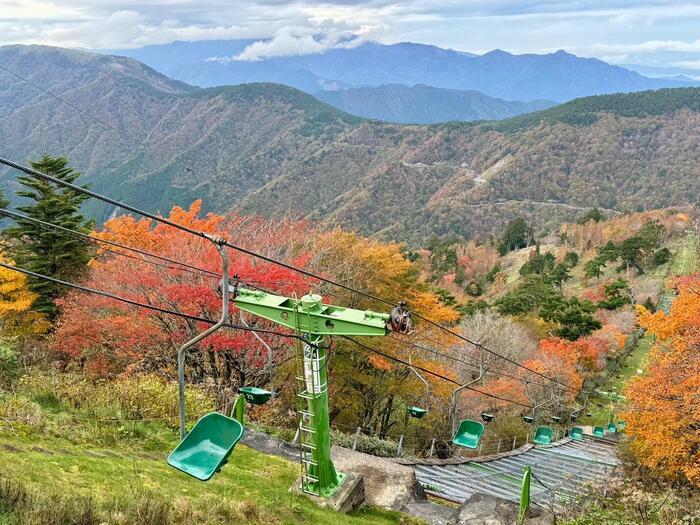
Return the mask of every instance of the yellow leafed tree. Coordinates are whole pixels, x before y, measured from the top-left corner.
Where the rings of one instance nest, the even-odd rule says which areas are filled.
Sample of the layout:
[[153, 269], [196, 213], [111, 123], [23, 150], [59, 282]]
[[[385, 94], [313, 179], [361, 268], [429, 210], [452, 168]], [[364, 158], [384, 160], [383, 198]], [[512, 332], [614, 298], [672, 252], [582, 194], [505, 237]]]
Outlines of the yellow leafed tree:
[[[38, 295], [27, 288], [27, 275], [0, 266], [0, 333], [7, 336], [20, 335], [35, 335], [47, 332], [50, 326], [43, 315], [29, 310]], [[14, 262], [0, 255], [0, 261], [10, 264]]]

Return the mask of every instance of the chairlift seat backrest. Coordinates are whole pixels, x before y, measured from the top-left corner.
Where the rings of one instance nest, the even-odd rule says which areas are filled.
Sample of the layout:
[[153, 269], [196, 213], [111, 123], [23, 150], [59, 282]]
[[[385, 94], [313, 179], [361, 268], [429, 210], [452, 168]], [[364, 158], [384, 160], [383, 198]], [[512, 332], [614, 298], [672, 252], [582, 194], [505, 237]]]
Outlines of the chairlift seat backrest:
[[272, 394], [270, 391], [255, 387], [245, 386], [239, 388], [239, 392], [245, 397], [246, 401], [252, 404], [259, 405], [265, 404], [270, 398]]
[[480, 422], [472, 420], [463, 420], [460, 424], [459, 428], [453, 439], [454, 444], [465, 448], [475, 449], [479, 446], [480, 440], [484, 430], [484, 425]]
[[427, 414], [427, 410], [416, 406], [412, 406], [407, 409], [407, 410], [411, 417], [417, 418], [420, 419], [426, 416]]
[[535, 434], [533, 440], [534, 443], [540, 445], [550, 445], [552, 441], [553, 433], [553, 428], [545, 426], [541, 426], [536, 429]]
[[579, 427], [572, 427], [569, 433], [569, 436], [572, 440], [579, 441], [583, 440], [583, 429]]
[[168, 457], [167, 461], [169, 465], [201, 481], [208, 481], [227, 461], [235, 446], [242, 436], [244, 429], [240, 422], [217, 412], [213, 412], [202, 417]]

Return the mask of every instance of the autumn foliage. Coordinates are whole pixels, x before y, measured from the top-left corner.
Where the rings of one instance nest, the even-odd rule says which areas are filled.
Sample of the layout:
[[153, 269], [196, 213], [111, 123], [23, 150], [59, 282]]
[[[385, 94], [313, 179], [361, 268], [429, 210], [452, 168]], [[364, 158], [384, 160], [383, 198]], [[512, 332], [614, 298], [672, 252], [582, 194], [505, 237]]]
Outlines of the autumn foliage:
[[[50, 328], [50, 324], [44, 315], [30, 310], [38, 295], [28, 288], [28, 280], [26, 275], [0, 266], [0, 310], [1, 334], [7, 336], [29, 336], [43, 334]], [[7, 264], [14, 265], [14, 261], [0, 254], [0, 261]]]
[[[178, 347], [210, 325], [125, 304], [108, 298], [72, 291], [61, 302], [63, 313], [56, 330], [54, 348], [71, 362], [81, 364], [95, 375], [110, 375], [133, 371], [154, 371], [173, 378]], [[110, 247], [102, 250], [90, 265], [89, 277], [84, 284], [136, 301], [194, 316], [215, 319], [220, 316], [221, 301], [216, 291], [218, 278], [159, 261], [146, 262], [144, 257]], [[303, 247], [295, 243], [294, 231], [302, 225], [288, 221], [274, 222], [236, 216], [224, 217], [212, 214], [201, 217], [199, 200], [188, 209], [174, 208], [168, 218], [172, 221], [206, 233], [232, 238], [242, 245], [253, 244], [267, 255], [286, 257], [293, 264], [304, 266], [309, 257]], [[221, 260], [213, 243], [160, 223], [124, 216], [108, 221], [98, 235], [103, 238], [160, 255], [217, 273], [221, 272]], [[246, 331], [222, 330], [202, 342], [197, 353], [188, 362], [188, 374], [191, 380], [200, 381], [209, 376], [218, 385], [242, 384], [264, 375], [265, 358], [261, 344]], [[249, 256], [229, 250], [230, 275], [237, 274], [243, 282], [285, 294], [303, 295], [309, 291], [310, 281], [299, 274], [275, 265], [255, 260]], [[287, 349], [287, 341], [280, 337], [270, 337], [268, 343], [275, 348]], [[230, 322], [238, 322], [239, 311], [232, 307]], [[257, 320], [249, 319], [250, 325], [260, 324]]]
[[632, 438], [633, 449], [642, 464], [654, 470], [661, 476], [673, 479], [685, 479], [696, 486], [700, 486], [700, 276], [696, 275], [679, 281], [679, 295], [673, 304], [669, 316], [661, 312], [651, 313], [640, 307], [639, 312], [639, 323], [657, 338], [649, 355], [646, 374], [632, 380], [624, 392], [629, 402], [626, 412], [622, 416], [628, 423], [627, 432]]

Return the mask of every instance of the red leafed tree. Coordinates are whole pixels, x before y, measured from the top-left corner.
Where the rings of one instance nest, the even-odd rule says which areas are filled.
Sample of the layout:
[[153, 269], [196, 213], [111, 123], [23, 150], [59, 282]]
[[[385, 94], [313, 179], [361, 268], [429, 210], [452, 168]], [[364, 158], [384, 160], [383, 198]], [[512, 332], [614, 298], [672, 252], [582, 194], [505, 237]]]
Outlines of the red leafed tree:
[[[126, 304], [112, 299], [76, 291], [68, 294], [62, 301], [62, 314], [54, 339], [54, 348], [71, 364], [77, 364], [98, 375], [111, 375], [136, 371], [152, 371], [169, 378], [175, 378], [178, 347], [210, 325]], [[145, 262], [148, 258], [128, 252], [117, 254], [122, 249], [110, 247], [100, 252], [91, 265], [86, 285], [143, 303], [187, 314], [217, 320], [220, 316], [221, 300], [216, 290], [219, 280], [216, 276], [199, 273], [161, 261], [156, 265]], [[175, 222], [206, 233], [220, 235], [269, 256], [283, 259], [297, 266], [305, 266], [309, 259], [303, 235], [309, 232], [308, 224], [285, 220], [276, 222], [234, 215], [225, 217], [213, 214], [200, 217], [201, 202], [197, 201], [188, 209], [174, 207], [168, 218]], [[210, 377], [218, 387], [265, 383], [267, 358], [265, 347], [247, 331], [223, 329], [201, 342], [187, 357], [187, 379], [199, 383]], [[217, 273], [221, 271], [221, 260], [214, 245], [209, 241], [154, 221], [124, 216], [108, 221], [98, 235], [105, 239], [141, 249]], [[233, 250], [228, 250], [230, 275], [238, 274], [241, 281], [282, 294], [306, 294], [312, 283], [298, 273]], [[293, 346], [292, 340], [281, 336], [261, 335], [273, 349], [277, 363], [287, 358]], [[245, 321], [252, 326], [281, 329], [249, 314]], [[232, 304], [230, 322], [240, 324], [239, 311]]]

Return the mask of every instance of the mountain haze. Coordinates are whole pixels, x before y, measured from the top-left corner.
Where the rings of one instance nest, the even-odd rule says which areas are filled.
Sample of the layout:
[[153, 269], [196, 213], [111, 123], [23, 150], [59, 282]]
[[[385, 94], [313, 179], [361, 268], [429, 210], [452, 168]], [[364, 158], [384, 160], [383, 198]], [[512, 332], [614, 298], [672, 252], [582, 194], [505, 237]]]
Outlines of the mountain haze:
[[320, 92], [315, 97], [343, 111], [359, 116], [391, 122], [402, 123], [435, 123], [451, 121], [490, 120], [504, 119], [525, 113], [549, 108], [556, 103], [543, 100], [529, 102], [509, 101], [489, 97], [477, 91], [448, 90], [421, 85], [410, 87], [399, 84], [390, 84], [385, 86], [357, 88]]
[[113, 53], [135, 58], [174, 78], [203, 87], [251, 82], [277, 82], [313, 93], [345, 87], [359, 87], [401, 84], [408, 86], [419, 84], [445, 89], [476, 90], [488, 96], [507, 100], [528, 101], [543, 99], [561, 102], [588, 95], [637, 91], [667, 87], [685, 87], [699, 84], [691, 82], [645, 77], [635, 72], [594, 59], [578, 57], [564, 51], [543, 55], [531, 54], [515, 55], [497, 49], [481, 56], [422, 44], [402, 43], [387, 45], [374, 42], [366, 42], [350, 49], [333, 49], [319, 54], [265, 58], [254, 61], [236, 60], [237, 56], [250, 44], [251, 40], [228, 40], [230, 41], [179, 42], [129, 50], [117, 50]]
[[[298, 90], [272, 83], [201, 89], [175, 82], [134, 60], [39, 46], [0, 46], [0, 63], [116, 128], [112, 130], [8, 74], [0, 71], [0, 155], [24, 162], [44, 154], [67, 155], [96, 190], [156, 212], [203, 197], [208, 209], [222, 211], [235, 208], [272, 216], [289, 213], [383, 237], [419, 244], [432, 234], [483, 235], [501, 230], [506, 220], [522, 215], [542, 228], [580, 216], [589, 207], [639, 210], [697, 202], [700, 191], [700, 134], [700, 89], [691, 88], [587, 98], [498, 122], [406, 126], [366, 120], [340, 111]], [[95, 205], [90, 210], [101, 219], [115, 211]], [[13, 174], [2, 169], [2, 181], [11, 194]]]

